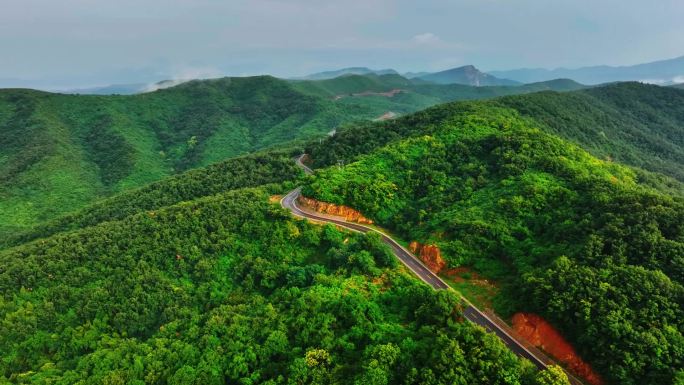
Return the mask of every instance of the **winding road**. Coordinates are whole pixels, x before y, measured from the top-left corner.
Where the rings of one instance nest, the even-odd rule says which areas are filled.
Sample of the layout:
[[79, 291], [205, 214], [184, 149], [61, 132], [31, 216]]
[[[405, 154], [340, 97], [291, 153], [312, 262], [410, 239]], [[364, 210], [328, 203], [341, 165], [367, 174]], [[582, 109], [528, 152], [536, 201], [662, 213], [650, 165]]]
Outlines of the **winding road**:
[[[436, 290], [453, 290], [438, 276], [427, 268], [423, 263], [391, 237], [379, 230], [360, 224], [347, 221], [340, 217], [333, 217], [300, 208], [297, 203], [302, 188], [296, 188], [283, 197], [280, 202], [281, 206], [291, 211], [295, 216], [317, 222], [326, 223], [331, 223], [350, 230], [363, 233], [375, 232], [381, 235], [383, 242], [387, 243], [399, 260], [424, 282]], [[463, 312], [464, 317], [473, 323], [483, 327], [488, 331], [496, 334], [509, 349], [519, 356], [527, 359], [541, 370], [547, 367], [547, 359], [531, 352], [488, 316], [477, 308], [465, 298], [461, 297], [465, 305]], [[301, 162], [305, 155], [301, 155], [296, 160], [297, 165], [303, 169], [307, 174], [313, 174], [312, 170]]]

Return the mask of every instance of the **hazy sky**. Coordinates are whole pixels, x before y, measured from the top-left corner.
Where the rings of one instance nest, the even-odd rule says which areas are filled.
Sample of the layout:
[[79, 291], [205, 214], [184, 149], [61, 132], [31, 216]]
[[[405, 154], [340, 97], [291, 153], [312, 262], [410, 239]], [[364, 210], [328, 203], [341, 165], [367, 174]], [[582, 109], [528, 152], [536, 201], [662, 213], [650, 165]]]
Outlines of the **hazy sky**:
[[527, 67], [573, 67], [598, 64], [633, 64], [684, 55], [684, 0], [399, 0], [105, 0], [0, 0], [0, 87], [21, 85], [50, 87], [87, 86], [113, 83], [144, 82], [174, 77], [205, 77], [269, 73], [278, 76], [293, 76], [348, 66], [389, 67], [402, 71], [439, 70], [470, 63], [487, 70]]

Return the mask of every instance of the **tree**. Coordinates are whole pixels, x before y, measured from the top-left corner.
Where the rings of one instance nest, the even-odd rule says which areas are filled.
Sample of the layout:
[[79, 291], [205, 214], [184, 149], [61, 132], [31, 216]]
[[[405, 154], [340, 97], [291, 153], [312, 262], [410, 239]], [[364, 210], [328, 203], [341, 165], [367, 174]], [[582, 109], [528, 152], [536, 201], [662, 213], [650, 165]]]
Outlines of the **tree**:
[[554, 365], [549, 365], [546, 370], [539, 371], [535, 378], [535, 383], [538, 385], [570, 385], [570, 382], [564, 370], [560, 366]]

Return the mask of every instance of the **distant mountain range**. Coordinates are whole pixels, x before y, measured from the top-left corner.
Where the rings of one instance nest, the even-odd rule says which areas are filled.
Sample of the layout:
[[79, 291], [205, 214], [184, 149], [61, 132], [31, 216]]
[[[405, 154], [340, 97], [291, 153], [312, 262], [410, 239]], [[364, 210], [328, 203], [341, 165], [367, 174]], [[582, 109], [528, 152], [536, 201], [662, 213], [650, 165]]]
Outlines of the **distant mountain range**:
[[[593, 66], [574, 69], [560, 68], [556, 69], [530, 68], [484, 72], [472, 65], [467, 65], [437, 72], [427, 72], [423, 71], [402, 73], [390, 68], [376, 70], [366, 67], [350, 67], [334, 70], [319, 72], [304, 76], [291, 78], [288, 80], [327, 80], [349, 75], [378, 76], [391, 75], [400, 76], [416, 85], [423, 84], [436, 84], [445, 85], [452, 84], [478, 87], [485, 86], [517, 86], [561, 79], [566, 79], [587, 85], [593, 85], [623, 81], [636, 81], [680, 88], [684, 82], [684, 56], [676, 58], [629, 66]], [[0, 78], [0, 88], [33, 88], [49, 91], [57, 89], [62, 93], [75, 94], [111, 95], [113, 94], [128, 95], [151, 91], [179, 84], [188, 80], [168, 80], [156, 83], [133, 82], [124, 84], [116, 84], [98, 87], [74, 88], [40, 87], [43, 81], [10, 79]]]
[[[579, 83], [590, 85], [622, 81], [636, 81], [661, 85], [684, 84], [684, 56], [676, 58], [629, 66], [593, 66], [574, 69], [560, 68], [551, 70], [540, 68], [528, 68], [509, 70], [484, 72], [472, 65], [468, 65], [437, 72], [409, 72], [402, 74], [405, 78], [410, 79], [417, 83], [421, 81], [438, 84], [458, 84], [474, 86], [511, 86], [541, 82], [557, 79], [571, 79]], [[351, 67], [338, 70], [315, 73], [298, 79], [313, 80], [324, 80], [346, 75], [363, 75], [374, 74], [378, 75], [399, 74], [393, 69], [374, 70], [366, 67]]]
[[392, 69], [375, 70], [365, 67], [350, 67], [337, 70], [327, 71], [312, 74], [302, 77], [296, 78], [294, 79], [301, 80], [323, 80], [335, 78], [340, 76], [349, 75], [367, 75], [372, 74], [379, 75], [398, 74], [398, 72]]
[[402, 75], [407, 78], [410, 79], [416, 78], [430, 74], [430, 72], [422, 71], [420, 72], [407, 72], [403, 74]]
[[[508, 86], [519, 85], [522, 83], [505, 79], [500, 79], [494, 76], [482, 72], [472, 65], [468, 65], [434, 73], [426, 72], [410, 72], [402, 75], [406, 78], [411, 79], [417, 83], [425, 82], [439, 84], [457, 84], [473, 86]], [[375, 70], [365, 67], [351, 67], [337, 70], [316, 73], [296, 79], [297, 80], [326, 80], [336, 78], [341, 76], [358, 75], [400, 75], [397, 71], [390, 69]]]
[[73, 89], [61, 91], [61, 93], [70, 94], [79, 94], [102, 95], [111, 95], [115, 94], [126, 95], [130, 95], [142, 92], [147, 86], [147, 84], [137, 83], [139, 84], [124, 84], [112, 85], [97, 87], [85, 88]]
[[672, 87], [682, 89], [684, 89], [684, 83], [679, 83], [681, 84], [676, 84], [672, 85]]
[[629, 66], [596, 66], [573, 69], [560, 68], [552, 70], [538, 68], [534, 69], [520, 69], [501, 71], [490, 71], [490, 75], [526, 83], [542, 81], [560, 78], [568, 78], [584, 84], [597, 84], [620, 81], [638, 81], [662, 85], [666, 85], [684, 82], [684, 56], [676, 58]]
[[480, 86], [508, 86], [519, 85], [522, 83], [506, 79], [501, 79], [486, 73], [482, 72], [472, 65], [469, 65], [420, 76], [417, 78], [419, 79], [438, 84], [461, 84], [479, 87]]

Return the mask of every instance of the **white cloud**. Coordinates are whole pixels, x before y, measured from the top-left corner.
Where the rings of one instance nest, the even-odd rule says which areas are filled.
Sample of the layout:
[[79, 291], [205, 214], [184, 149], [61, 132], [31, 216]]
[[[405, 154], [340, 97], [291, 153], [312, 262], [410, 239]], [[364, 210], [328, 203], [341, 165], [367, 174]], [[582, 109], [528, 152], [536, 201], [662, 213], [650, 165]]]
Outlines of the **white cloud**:
[[151, 92], [175, 86], [191, 80], [200, 79], [206, 79], [215, 78], [223, 76], [221, 72], [218, 69], [210, 67], [184, 67], [177, 70], [172, 78], [161, 82], [148, 84], [142, 92]]
[[434, 45], [442, 43], [442, 40], [436, 35], [432, 33], [428, 32], [420, 34], [414, 36], [411, 40], [416, 43], [418, 44], [425, 45]]

